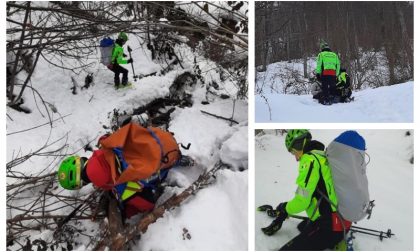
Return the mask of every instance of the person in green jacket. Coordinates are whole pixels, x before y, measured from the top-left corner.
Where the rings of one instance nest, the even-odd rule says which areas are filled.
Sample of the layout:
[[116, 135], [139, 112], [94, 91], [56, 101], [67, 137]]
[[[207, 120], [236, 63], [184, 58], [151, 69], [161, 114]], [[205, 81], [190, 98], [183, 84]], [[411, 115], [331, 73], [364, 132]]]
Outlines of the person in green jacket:
[[[325, 146], [321, 142], [313, 140], [310, 131], [303, 129], [292, 129], [287, 132], [285, 143], [287, 149], [299, 162], [299, 174], [296, 180], [297, 188], [294, 198], [286, 202], [282, 202], [274, 210], [266, 209], [269, 216], [277, 218], [267, 227], [261, 229], [267, 235], [272, 235], [278, 231], [288, 216], [297, 214], [306, 211], [308, 218], [299, 224], [298, 229], [302, 232], [286, 244], [279, 250], [322, 250], [334, 248], [339, 242], [343, 240], [343, 229], [349, 230], [351, 223], [341, 219], [336, 212], [337, 200], [332, 174], [326, 158], [324, 150]], [[267, 205], [259, 207], [260, 210]]]
[[[127, 42], [128, 38], [127, 34], [123, 32], [120, 32], [117, 39], [115, 41], [114, 47], [112, 53], [110, 70], [111, 70], [115, 73], [114, 80], [114, 84], [116, 89], [126, 86], [128, 83], [128, 70], [121, 66], [121, 64], [124, 64], [133, 63], [133, 59], [131, 59], [131, 58], [127, 60], [125, 59], [126, 55], [124, 53], [123, 45]], [[123, 74], [122, 79], [120, 83], [120, 80], [120, 74]]]
[[341, 97], [340, 98], [340, 102], [347, 102], [351, 96], [352, 92], [350, 86], [350, 78], [348, 74], [347, 73], [345, 68], [341, 67], [340, 69], [340, 73], [337, 78], [337, 96]]
[[339, 59], [336, 53], [332, 52], [329, 46], [326, 42], [321, 42], [320, 47], [321, 51], [318, 55], [317, 60], [317, 65], [315, 70], [317, 78], [322, 84], [322, 90], [323, 96], [321, 100], [320, 98], [320, 103], [327, 105], [331, 105], [333, 101], [335, 92], [336, 84], [336, 77], [339, 75], [340, 63]]

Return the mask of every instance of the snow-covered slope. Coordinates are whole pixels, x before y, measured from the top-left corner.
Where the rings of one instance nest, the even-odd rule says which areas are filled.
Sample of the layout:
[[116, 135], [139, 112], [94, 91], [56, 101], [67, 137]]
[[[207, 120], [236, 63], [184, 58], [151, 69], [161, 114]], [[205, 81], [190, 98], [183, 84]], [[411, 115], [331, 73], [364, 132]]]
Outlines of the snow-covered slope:
[[325, 106], [320, 104], [309, 95], [292, 95], [273, 93], [268, 93], [264, 94], [267, 101], [262, 97], [258, 95], [255, 96], [255, 118], [256, 122], [360, 122], [366, 123], [371, 122], [382, 122], [405, 123], [413, 122], [413, 88], [414, 82], [410, 82], [384, 87], [373, 89], [367, 89], [357, 92], [352, 92], [355, 98], [353, 102], [334, 104], [330, 106]]
[[[378, 238], [356, 233], [354, 243], [355, 250], [413, 250], [414, 239], [413, 235], [414, 181], [413, 165], [409, 163], [413, 150], [413, 135], [405, 136], [406, 130], [357, 130], [366, 140], [367, 152], [370, 158], [367, 168], [367, 174], [369, 181], [370, 198], [375, 200], [375, 205], [371, 219], [358, 222], [357, 226], [379, 230], [386, 231], [390, 228], [395, 235], [390, 239], [385, 239], [381, 242]], [[284, 148], [284, 136], [271, 134], [256, 137], [255, 149], [256, 153], [256, 193], [255, 208], [264, 204], [269, 204], [275, 206], [281, 202], [287, 201], [293, 198], [296, 188], [295, 182], [298, 164], [293, 156]], [[256, 212], [255, 220], [256, 250], [277, 250], [299, 233], [296, 227], [299, 221], [295, 219], [287, 219], [284, 223], [282, 229], [273, 236], [265, 236], [260, 229], [270, 224], [272, 219], [264, 213]], [[327, 145], [344, 130], [311, 130], [313, 138]]]
[[[148, 231], [133, 249], [157, 250], [247, 250], [247, 210], [248, 183], [247, 160], [248, 156], [247, 137], [248, 104], [246, 100], [236, 100], [233, 119], [240, 123], [232, 126], [229, 122], [201, 113], [200, 109], [228, 118], [232, 115], [233, 99], [222, 99], [217, 96], [206, 99], [206, 85], [198, 84], [190, 91], [195, 105], [191, 107], [178, 107], [171, 115], [169, 128], [179, 143], [191, 143], [191, 148], [182, 152], [194, 158], [198, 164], [191, 168], [178, 168], [171, 171], [168, 180], [171, 185], [162, 197], [168, 198], [172, 193], [180, 192], [191, 184], [202, 173], [209, 169], [220, 159], [234, 168], [218, 171], [216, 182], [201, 190], [178, 209], [169, 212], [155, 224], [151, 225]], [[94, 85], [87, 89], [77, 89], [78, 95], [72, 95], [72, 76], [82, 87], [86, 74], [70, 74], [51, 65], [41, 58], [31, 82], [44, 99], [56, 108], [58, 112], [52, 114], [54, 122], [51, 130], [48, 124], [26, 132], [7, 135], [7, 161], [35, 150], [47, 143], [57, 142], [48, 147], [47, 152], [64, 146], [60, 154], [64, 156], [72, 153], [88, 157], [92, 154], [83, 150], [83, 146], [90, 142], [95, 145], [99, 137], [108, 131], [103, 125], [109, 125], [114, 108], [129, 112], [154, 100], [169, 95], [169, 89], [176, 77], [187, 71], [193, 71], [194, 59], [199, 65], [206, 83], [213, 81], [220, 83], [220, 92], [233, 96], [238, 87], [231, 80], [221, 81], [217, 73], [214, 62], [204, 59], [185, 46], [179, 45], [176, 50], [182, 56], [184, 69], [176, 67], [164, 75], [146, 77], [135, 82], [131, 79], [132, 75], [131, 66], [125, 66], [129, 71], [129, 79], [135, 84], [132, 89], [115, 90], [113, 86], [113, 73], [98, 63], [99, 54], [90, 61], [95, 64], [86, 70], [94, 73]], [[8, 119], [7, 130], [8, 134], [43, 124], [48, 122], [45, 110], [38, 97], [28, 90], [24, 93], [25, 105], [34, 112], [26, 114], [7, 108]], [[13, 169], [28, 176], [36, 176], [50, 173], [56, 170], [63, 156], [35, 156]], [[137, 74], [147, 74], [162, 68], [151, 60], [151, 52], [141, 46], [137, 38], [130, 37], [128, 44], [133, 49], [134, 67]], [[79, 191], [66, 191], [55, 187], [50, 190], [60, 195], [82, 197], [93, 191], [92, 186], [87, 186]], [[50, 243], [53, 238], [49, 229], [28, 233], [29, 237], [41, 238]], [[85, 250], [92, 249], [93, 244], [88, 245], [89, 239], [83, 236], [78, 239], [78, 244], [73, 244], [74, 249]], [[91, 221], [81, 221], [80, 229], [93, 230], [87, 232], [94, 237], [97, 230]], [[67, 206], [53, 212], [58, 215], [68, 215], [73, 208]], [[30, 202], [30, 198], [14, 202], [15, 205], [24, 208]], [[190, 231], [191, 239], [183, 239], [183, 227]], [[20, 211], [9, 210], [6, 218], [13, 218]], [[22, 248], [17, 242], [8, 249], [14, 250]], [[12, 178], [7, 178], [7, 185], [17, 181]], [[42, 192], [34, 190], [30, 192], [35, 196]], [[209, 101], [209, 105], [202, 105], [200, 101]], [[46, 209], [54, 209], [58, 206], [50, 206]], [[238, 168], [246, 169], [241, 173]]]

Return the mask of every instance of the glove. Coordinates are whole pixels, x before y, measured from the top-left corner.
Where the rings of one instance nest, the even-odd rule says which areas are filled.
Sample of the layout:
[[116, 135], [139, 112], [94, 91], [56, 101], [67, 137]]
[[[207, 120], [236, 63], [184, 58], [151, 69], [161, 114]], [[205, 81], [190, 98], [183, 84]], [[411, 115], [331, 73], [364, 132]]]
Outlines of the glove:
[[263, 205], [258, 207], [257, 210], [260, 211], [266, 211], [267, 215], [271, 217], [278, 217], [281, 213], [282, 212], [286, 212], [285, 207], [287, 203], [288, 202], [282, 202], [284, 203], [280, 203], [274, 210], [273, 207], [270, 205]]
[[123, 53], [123, 57], [127, 57], [127, 55]]
[[320, 74], [316, 74], [316, 79], [319, 81], [321, 81], [321, 77]]
[[276, 210], [282, 212], [286, 212], [286, 208], [287, 202], [283, 202], [279, 204], [276, 208]]
[[282, 214], [274, 220], [269, 226], [262, 228], [261, 229], [264, 234], [270, 236], [272, 235], [281, 229], [282, 225], [284, 221], [287, 217], [287, 214]]
[[133, 59], [131, 58], [127, 60], [127, 63], [133, 63]]
[[274, 208], [270, 205], [262, 205], [257, 208], [258, 211], [266, 212], [268, 216], [273, 217], [277, 217], [278, 215], [277, 210], [273, 209]]
[[267, 215], [270, 217], [274, 217], [272, 218], [277, 217], [279, 217], [277, 216], [281, 213], [279, 211], [272, 209], [271, 210], [267, 210]]
[[273, 210], [273, 207], [270, 205], [261, 205], [263, 206], [259, 206], [257, 209], [258, 211], [262, 211]]
[[277, 206], [275, 210], [272, 210], [268, 209], [267, 212], [268, 216], [275, 215], [271, 217], [276, 217], [276, 219], [268, 226], [264, 228], [262, 228], [263, 233], [269, 236], [273, 235], [275, 233], [279, 230], [280, 230], [284, 221], [288, 216], [286, 209], [287, 202], [282, 202]]

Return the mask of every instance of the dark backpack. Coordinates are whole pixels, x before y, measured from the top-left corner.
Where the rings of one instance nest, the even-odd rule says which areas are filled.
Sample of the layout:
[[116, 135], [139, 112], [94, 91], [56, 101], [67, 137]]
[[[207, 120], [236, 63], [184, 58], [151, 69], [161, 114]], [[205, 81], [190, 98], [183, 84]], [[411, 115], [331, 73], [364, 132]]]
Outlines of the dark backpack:
[[349, 88], [350, 86], [350, 80], [351, 82], [350, 77], [347, 73], [347, 71], [345, 74], [346, 78], [346, 82], [344, 86], [345, 88]]

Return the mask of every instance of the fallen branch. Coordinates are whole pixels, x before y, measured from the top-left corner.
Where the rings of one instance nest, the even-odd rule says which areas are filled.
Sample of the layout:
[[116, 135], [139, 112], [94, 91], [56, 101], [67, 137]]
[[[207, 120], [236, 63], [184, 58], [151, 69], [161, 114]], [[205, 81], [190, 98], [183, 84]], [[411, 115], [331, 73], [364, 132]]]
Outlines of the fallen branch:
[[199, 176], [197, 180], [190, 186], [181, 193], [170, 198], [164, 203], [145, 216], [134, 226], [129, 228], [129, 230], [126, 230], [113, 237], [105, 236], [98, 244], [95, 248], [95, 250], [103, 250], [107, 248], [111, 248], [111, 250], [122, 250], [127, 243], [137, 237], [141, 233], [145, 233], [149, 225], [155, 222], [164, 215], [165, 212], [175, 208], [179, 206], [180, 204], [205, 186], [209, 184], [211, 178], [215, 178], [215, 173], [223, 167], [226, 167], [227, 165], [220, 162], [209, 171]]
[[[57, 230], [60, 230], [63, 226], [64, 225], [73, 218], [75, 218], [77, 213], [81, 207], [90, 201], [94, 200], [97, 196], [98, 198], [98, 192], [100, 198], [103, 192], [104, 191], [100, 192], [96, 191], [92, 193], [81, 203], [68, 215], [58, 222], [57, 226]], [[91, 219], [92, 219], [92, 216], [87, 216]], [[81, 212], [80, 214], [82, 214]]]
[[10, 185], [7, 186], [7, 191], [8, 191], [17, 187], [24, 186], [24, 185], [37, 183], [37, 181], [53, 176], [54, 176], [58, 173], [56, 172], [54, 172], [52, 173], [37, 177], [34, 177], [30, 179], [26, 179], [24, 182], [16, 184]]
[[[69, 216], [67, 215], [53, 215], [47, 214], [49, 215], [41, 215], [37, 216], [33, 215], [32, 216], [22, 215], [18, 215], [13, 218], [14, 219], [9, 219], [7, 220], [7, 224], [9, 224], [23, 221], [27, 220], [31, 220], [50, 219], [57, 219], [66, 218]], [[78, 219], [79, 220], [83, 219], [87, 219], [91, 220], [92, 217], [90, 216], [73, 216], [74, 219]]]
[[51, 123], [64, 118], [71, 115], [72, 114], [67, 114], [67, 115], [59, 117], [60, 118], [55, 119], [50, 122], [45, 123], [34, 127], [23, 130], [18, 131], [9, 133], [5, 135], [11, 135], [24, 132], [27, 131], [35, 129]]
[[230, 118], [223, 117], [218, 115], [212, 114], [208, 112], [201, 110], [199, 110], [203, 113], [217, 118], [222, 119], [229, 121], [233, 123], [239, 124], [239, 122], [237, 122], [237, 121]]

